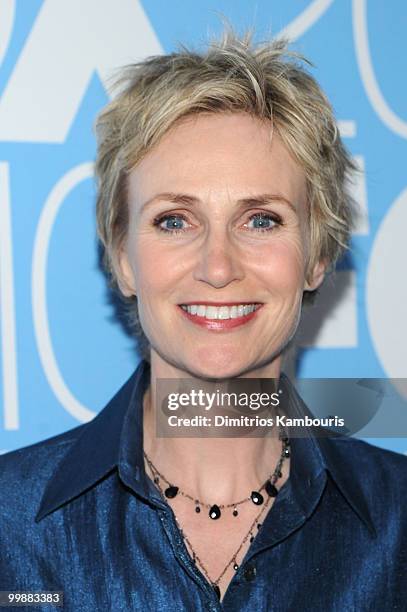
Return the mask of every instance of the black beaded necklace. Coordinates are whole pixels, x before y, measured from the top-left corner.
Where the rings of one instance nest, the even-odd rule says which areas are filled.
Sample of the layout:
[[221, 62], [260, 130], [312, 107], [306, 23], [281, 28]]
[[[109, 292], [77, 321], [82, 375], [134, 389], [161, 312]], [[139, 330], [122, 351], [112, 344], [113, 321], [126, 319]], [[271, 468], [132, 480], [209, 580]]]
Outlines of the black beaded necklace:
[[195, 506], [195, 512], [200, 513], [202, 508], [208, 509], [208, 515], [212, 520], [216, 520], [220, 518], [222, 514], [222, 510], [233, 508], [232, 514], [235, 518], [239, 515], [238, 508], [240, 505], [249, 501], [258, 506], [264, 503], [263, 489], [267, 493], [269, 497], [275, 497], [278, 493], [275, 483], [282, 475], [281, 469], [284, 459], [290, 456], [289, 445], [289, 441], [287, 437], [281, 437], [282, 443], [282, 452], [275, 468], [273, 472], [258, 490], [253, 490], [250, 495], [236, 502], [228, 504], [210, 504], [200, 501], [169, 481], [154, 465], [144, 451], [144, 456], [153, 476], [153, 480], [156, 485], [160, 485], [160, 480], [166, 484], [166, 487], [158, 486], [167, 499], [172, 499], [180, 495], [194, 502]]
[[[195, 502], [195, 512], [200, 513], [202, 507], [209, 508], [209, 517], [214, 520], [221, 518], [221, 510], [227, 508], [234, 508], [232, 514], [234, 517], [238, 516], [237, 506], [250, 500], [256, 505], [264, 505], [250, 526], [248, 531], [243, 538], [238, 548], [228, 562], [219, 576], [214, 580], [211, 579], [205, 566], [194, 550], [188, 537], [187, 537], [177, 519], [176, 520], [178, 526], [182, 537], [186, 545], [190, 550], [193, 562], [199, 565], [207, 579], [211, 583], [214, 590], [220, 600], [221, 594], [219, 583], [232, 563], [235, 571], [239, 569], [237, 558], [244, 545], [249, 539], [250, 543], [254, 542], [256, 527], [258, 531], [261, 526], [260, 520], [266, 510], [271, 499], [276, 497], [279, 491], [275, 485], [278, 480], [282, 475], [281, 469], [285, 459], [290, 457], [289, 440], [286, 436], [282, 436], [280, 431], [280, 438], [282, 442], [282, 451], [274, 471], [258, 491], [252, 491], [250, 496], [231, 504], [207, 504], [182, 491], [176, 486], [170, 483], [157, 469], [144, 451], [144, 456], [153, 476], [154, 483], [157, 485], [162, 495], [169, 499], [173, 499], [178, 493]], [[264, 498], [260, 491], [265, 490], [268, 496], [264, 504]], [[160, 478], [167, 485], [164, 489], [161, 485]]]

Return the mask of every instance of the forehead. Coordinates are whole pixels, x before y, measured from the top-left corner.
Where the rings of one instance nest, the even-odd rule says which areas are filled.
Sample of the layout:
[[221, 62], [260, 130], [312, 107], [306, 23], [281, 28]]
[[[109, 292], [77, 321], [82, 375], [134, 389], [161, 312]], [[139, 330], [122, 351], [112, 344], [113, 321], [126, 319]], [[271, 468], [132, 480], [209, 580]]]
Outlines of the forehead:
[[222, 196], [227, 192], [229, 196], [238, 198], [261, 192], [273, 192], [280, 193], [292, 201], [302, 201], [306, 196], [306, 183], [305, 174], [283, 143], [277, 130], [272, 130], [271, 122], [262, 121], [247, 114], [237, 113], [235, 114], [201, 114], [183, 119], [174, 125], [131, 172], [129, 179], [129, 190], [130, 200], [135, 202], [144, 200], [159, 192], [187, 192], [200, 198]]

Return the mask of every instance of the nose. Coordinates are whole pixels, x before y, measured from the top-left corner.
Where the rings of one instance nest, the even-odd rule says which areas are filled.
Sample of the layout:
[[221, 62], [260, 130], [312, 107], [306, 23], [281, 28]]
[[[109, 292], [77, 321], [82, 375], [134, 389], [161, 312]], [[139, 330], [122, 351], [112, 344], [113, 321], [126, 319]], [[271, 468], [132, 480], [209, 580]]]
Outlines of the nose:
[[234, 281], [242, 280], [244, 276], [243, 261], [237, 245], [233, 244], [231, 239], [228, 235], [227, 231], [219, 232], [209, 232], [201, 249], [198, 256], [194, 271], [194, 279], [208, 284], [215, 288], [221, 288], [226, 286]]

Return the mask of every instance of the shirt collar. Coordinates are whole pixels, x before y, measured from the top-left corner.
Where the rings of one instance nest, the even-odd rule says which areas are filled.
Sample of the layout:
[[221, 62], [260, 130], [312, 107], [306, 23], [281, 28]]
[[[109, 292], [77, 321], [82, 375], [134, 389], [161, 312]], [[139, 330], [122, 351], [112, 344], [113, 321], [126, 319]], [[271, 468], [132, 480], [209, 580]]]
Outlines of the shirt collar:
[[[150, 366], [146, 361], [142, 361], [134, 373], [107, 405], [91, 422], [83, 426], [81, 433], [69, 449], [46, 486], [36, 518], [37, 522], [49, 514], [93, 487], [101, 480], [115, 470], [124, 483], [144, 498], [155, 498], [156, 503], [162, 503], [151, 482], [145, 476], [143, 452], [143, 397], [150, 381]], [[328, 472], [346, 500], [359, 518], [374, 535], [375, 532], [366, 501], [362, 493], [357, 471], [352, 463], [352, 458], [345, 464], [333, 441], [328, 438], [316, 438], [310, 433], [309, 437], [291, 438], [292, 460], [290, 478], [293, 483], [293, 489], [301, 506], [306, 504], [307, 487], [303, 483], [311, 484], [324, 470]], [[283, 375], [281, 380], [289, 394], [290, 405], [297, 414], [307, 414], [312, 415], [288, 378]]]
[[[141, 425], [142, 413], [142, 403], [144, 392], [149, 382], [149, 363], [142, 361], [134, 373], [100, 413], [90, 422], [84, 426], [80, 435], [74, 442], [50, 479], [45, 489], [36, 518], [37, 522], [50, 513], [89, 489], [119, 466], [122, 456], [127, 452], [134, 462], [134, 476], [141, 484], [141, 494], [146, 493], [140, 474], [140, 468], [143, 464], [143, 434]], [[128, 470], [128, 461], [124, 459], [123, 464], [126, 474]]]
[[[293, 488], [300, 502], [306, 503], [306, 499], [301, 499], [307, 492], [306, 487], [300, 487], [299, 482], [305, 480], [309, 485], [324, 470], [328, 473], [341, 493], [352, 509], [369, 530], [374, 537], [377, 533], [370, 515], [369, 507], [363, 492], [358, 471], [355, 465], [355, 456], [347, 456], [340, 452], [337, 444], [330, 433], [326, 437], [314, 436], [311, 428], [304, 428], [309, 435], [291, 439], [292, 457], [292, 475], [295, 484]], [[291, 416], [314, 416], [300, 396], [288, 378], [283, 373], [281, 382], [289, 397], [288, 404]]]

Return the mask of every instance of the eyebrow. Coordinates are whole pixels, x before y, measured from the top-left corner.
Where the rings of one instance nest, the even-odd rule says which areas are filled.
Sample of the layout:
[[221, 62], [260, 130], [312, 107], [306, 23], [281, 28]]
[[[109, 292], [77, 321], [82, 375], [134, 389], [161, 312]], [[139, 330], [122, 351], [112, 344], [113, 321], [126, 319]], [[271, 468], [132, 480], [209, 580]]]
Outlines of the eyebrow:
[[[296, 214], [299, 214], [293, 203], [281, 194], [266, 193], [239, 199], [236, 202], [240, 207], [245, 208], [266, 205], [273, 203], [282, 203], [286, 205]], [[199, 198], [187, 194], [170, 192], [164, 192], [155, 195], [142, 204], [140, 212], [153, 203], [158, 200], [160, 200], [182, 205], [192, 206], [203, 203]]]

